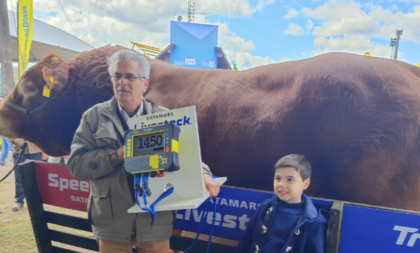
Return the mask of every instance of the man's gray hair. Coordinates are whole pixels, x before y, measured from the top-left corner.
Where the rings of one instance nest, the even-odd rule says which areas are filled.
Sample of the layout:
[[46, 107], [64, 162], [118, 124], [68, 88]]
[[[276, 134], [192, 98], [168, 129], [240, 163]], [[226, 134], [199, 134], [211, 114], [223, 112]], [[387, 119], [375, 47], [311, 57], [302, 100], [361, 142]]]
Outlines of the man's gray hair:
[[274, 167], [274, 170], [279, 169], [277, 168], [291, 167], [295, 168], [298, 172], [302, 178], [302, 180], [305, 180], [311, 177], [311, 166], [309, 162], [304, 155], [292, 154], [291, 154], [281, 158], [281, 159], [277, 161]]
[[148, 61], [145, 56], [135, 51], [127, 49], [123, 49], [119, 51], [118, 51], [108, 58], [108, 71], [111, 76], [115, 75], [116, 66], [119, 61], [129, 61], [134, 60], [138, 62], [140, 66], [139, 71], [139, 76], [142, 77], [149, 79], [150, 71], [150, 65]]

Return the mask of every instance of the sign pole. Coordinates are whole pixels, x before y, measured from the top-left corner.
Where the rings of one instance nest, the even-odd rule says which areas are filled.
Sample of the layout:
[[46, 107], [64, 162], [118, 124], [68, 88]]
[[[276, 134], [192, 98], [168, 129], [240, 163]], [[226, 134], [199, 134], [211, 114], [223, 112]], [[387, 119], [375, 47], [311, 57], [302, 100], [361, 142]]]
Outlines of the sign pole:
[[12, 60], [12, 54], [10, 34], [8, 13], [7, 4], [7, 0], [0, 0], [0, 60], [2, 76], [2, 83], [0, 93], [6, 95], [12, 91], [14, 87], [13, 73]]

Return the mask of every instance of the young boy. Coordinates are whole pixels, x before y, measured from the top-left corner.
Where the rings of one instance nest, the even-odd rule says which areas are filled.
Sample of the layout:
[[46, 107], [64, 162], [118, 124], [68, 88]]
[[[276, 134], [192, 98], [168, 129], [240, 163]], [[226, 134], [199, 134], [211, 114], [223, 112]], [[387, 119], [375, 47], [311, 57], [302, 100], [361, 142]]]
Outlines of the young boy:
[[262, 202], [255, 214], [249, 223], [241, 240], [236, 248], [235, 253], [273, 253], [277, 252], [310, 253], [324, 253], [324, 245], [327, 226], [327, 221], [323, 215], [316, 209], [312, 202], [303, 192], [310, 184], [311, 168], [310, 164], [303, 155], [292, 154], [284, 157], [277, 161], [274, 167], [274, 191], [275, 195], [271, 198]]

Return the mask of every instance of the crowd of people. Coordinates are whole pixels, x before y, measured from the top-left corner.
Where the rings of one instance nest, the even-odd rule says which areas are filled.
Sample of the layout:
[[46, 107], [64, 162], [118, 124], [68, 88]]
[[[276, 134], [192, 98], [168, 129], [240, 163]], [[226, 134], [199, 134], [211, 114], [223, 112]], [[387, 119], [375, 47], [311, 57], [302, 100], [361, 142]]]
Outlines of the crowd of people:
[[[83, 114], [80, 124], [75, 133], [71, 146], [71, 153], [66, 167], [75, 178], [82, 180], [90, 180], [91, 188], [88, 206], [88, 216], [101, 253], [132, 252], [132, 246], [140, 253], [155, 253], [170, 252], [169, 242], [176, 216], [174, 211], [160, 211], [153, 219], [149, 213], [127, 213], [128, 209], [135, 203], [135, 199], [132, 176], [127, 176], [122, 170], [124, 159], [124, 131], [129, 130], [127, 122], [129, 118], [168, 110], [144, 98], [144, 94], [150, 85], [150, 66], [148, 60], [142, 55], [132, 50], [124, 49], [117, 52], [108, 59], [108, 70], [112, 80], [114, 95], [110, 100], [96, 105], [89, 109]], [[321, 212], [303, 192], [310, 186], [311, 165], [303, 155], [291, 154], [280, 159], [274, 166], [273, 188], [274, 192], [273, 197], [261, 203], [247, 227], [245, 232], [236, 249], [236, 253], [255, 252], [285, 252], [324, 253], [327, 222]], [[203, 163], [201, 168], [206, 188], [212, 198], [220, 193], [220, 184], [213, 179], [210, 167]], [[15, 170], [16, 202], [12, 211], [19, 211], [24, 206], [24, 196], [19, 172]], [[4, 138], [3, 151], [7, 152], [9, 145], [13, 146], [13, 157], [16, 161], [23, 139], [8, 140]], [[29, 144], [23, 159], [42, 160], [42, 152], [34, 145]], [[2, 155], [1, 164], [6, 162]]]

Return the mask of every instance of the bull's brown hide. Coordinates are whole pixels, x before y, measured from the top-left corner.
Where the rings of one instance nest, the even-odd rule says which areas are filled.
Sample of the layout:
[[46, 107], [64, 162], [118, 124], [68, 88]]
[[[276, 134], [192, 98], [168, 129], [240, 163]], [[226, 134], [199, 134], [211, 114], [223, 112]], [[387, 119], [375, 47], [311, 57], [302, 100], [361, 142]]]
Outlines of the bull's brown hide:
[[[334, 53], [299, 61], [270, 65], [239, 72], [222, 70], [194, 70], [175, 67], [157, 60], [151, 60], [152, 70], [150, 84], [146, 97], [156, 103], [171, 108], [197, 105], [202, 157], [216, 175], [227, 176], [229, 185], [272, 190], [273, 163], [286, 154], [297, 153], [306, 155], [313, 167], [312, 183], [308, 191], [308, 195], [416, 210], [420, 210], [420, 140], [419, 136], [420, 116], [420, 68], [401, 62], [377, 58], [338, 53]], [[69, 63], [70, 73], [67, 85], [49, 107], [35, 114], [29, 133], [29, 139], [51, 155], [60, 155], [68, 153], [73, 134], [80, 120], [82, 112], [92, 105], [111, 97], [112, 91], [106, 64], [106, 56], [118, 49], [113, 47], [106, 47], [81, 55]], [[45, 82], [42, 75], [43, 60], [26, 73], [23, 79], [8, 98], [30, 109], [46, 100], [40, 92]], [[0, 110], [0, 117], [8, 123], [0, 124], [0, 134], [23, 135], [25, 116], [2, 106]], [[36, 87], [39, 92], [29, 98], [25, 98], [28, 82]]]
[[[75, 131], [80, 122], [82, 113], [95, 104], [109, 99], [113, 94], [111, 81], [107, 69], [107, 56], [111, 55], [122, 47], [106, 47], [83, 53], [67, 63], [68, 83], [60, 83], [66, 70], [60, 57], [54, 54], [50, 54], [25, 72], [22, 78], [15, 88], [7, 98], [14, 103], [28, 109], [33, 109], [50, 99], [42, 96], [43, 88], [50, 78], [43, 77], [43, 69], [45, 75], [55, 72], [54, 82], [58, 83], [51, 92], [51, 98], [55, 93], [60, 92], [45, 108], [35, 113], [31, 119], [27, 139], [36, 144], [45, 152], [53, 156], [68, 154], [70, 150], [70, 145]], [[3, 104], [0, 108], [0, 134], [12, 137], [23, 137], [27, 120], [27, 116]]]

